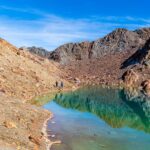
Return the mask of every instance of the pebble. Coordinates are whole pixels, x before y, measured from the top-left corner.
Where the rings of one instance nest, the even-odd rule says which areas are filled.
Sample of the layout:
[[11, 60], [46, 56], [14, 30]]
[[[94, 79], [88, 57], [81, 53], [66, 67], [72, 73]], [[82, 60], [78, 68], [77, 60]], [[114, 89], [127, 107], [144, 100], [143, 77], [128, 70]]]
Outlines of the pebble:
[[51, 135], [52, 138], [56, 137], [54, 136], [56, 135]]

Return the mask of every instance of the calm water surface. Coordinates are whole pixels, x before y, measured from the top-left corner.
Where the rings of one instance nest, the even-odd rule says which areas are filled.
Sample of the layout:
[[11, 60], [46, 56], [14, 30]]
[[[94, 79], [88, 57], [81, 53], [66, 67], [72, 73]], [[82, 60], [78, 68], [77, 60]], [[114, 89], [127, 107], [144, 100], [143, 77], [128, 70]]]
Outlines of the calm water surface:
[[64, 94], [57, 94], [54, 99], [43, 107], [53, 112], [54, 118], [48, 122], [48, 132], [54, 137], [48, 137], [52, 140], [61, 140], [62, 144], [53, 146], [51, 150], [150, 150], [150, 100], [142, 94], [140, 94], [135, 91], [116, 90], [98, 87], [90, 87], [77, 90], [77, 91]]

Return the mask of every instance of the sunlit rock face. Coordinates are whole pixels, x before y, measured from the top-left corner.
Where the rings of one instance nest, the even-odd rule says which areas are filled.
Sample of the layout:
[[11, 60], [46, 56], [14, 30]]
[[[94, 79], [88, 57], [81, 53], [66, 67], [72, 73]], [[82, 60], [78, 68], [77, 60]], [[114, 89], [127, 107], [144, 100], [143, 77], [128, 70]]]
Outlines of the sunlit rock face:
[[65, 94], [59, 94], [55, 96], [55, 102], [64, 107], [69, 108], [76, 109], [85, 112], [90, 112], [96, 115], [102, 119], [114, 128], [119, 128], [127, 126], [131, 128], [134, 128], [138, 130], [142, 130], [150, 133], [150, 124], [149, 126], [150, 120], [150, 99], [140, 92], [132, 89], [133, 90], [119, 90], [111, 89], [96, 87], [89, 87], [91, 88], [86, 88], [77, 90], [77, 91]]

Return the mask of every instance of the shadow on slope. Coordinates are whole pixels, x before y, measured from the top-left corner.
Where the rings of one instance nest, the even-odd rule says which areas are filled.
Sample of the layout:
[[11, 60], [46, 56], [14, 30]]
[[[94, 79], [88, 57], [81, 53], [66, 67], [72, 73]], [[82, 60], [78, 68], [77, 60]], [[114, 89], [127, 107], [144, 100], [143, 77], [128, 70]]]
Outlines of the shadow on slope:
[[148, 39], [144, 46], [140, 49], [135, 52], [132, 56], [125, 60], [123, 64], [121, 65], [121, 69], [123, 69], [132, 65], [140, 64], [144, 62], [145, 59], [149, 52], [150, 48], [150, 39]]

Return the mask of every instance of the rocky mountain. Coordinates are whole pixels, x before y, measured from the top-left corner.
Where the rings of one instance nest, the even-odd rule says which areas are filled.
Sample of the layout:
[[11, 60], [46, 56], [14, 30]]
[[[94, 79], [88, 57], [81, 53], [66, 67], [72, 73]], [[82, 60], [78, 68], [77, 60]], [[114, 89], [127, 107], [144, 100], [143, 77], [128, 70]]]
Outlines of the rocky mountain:
[[129, 50], [131, 51], [140, 49], [150, 37], [150, 28], [146, 28], [138, 29], [134, 31], [130, 31], [126, 29], [120, 28], [119, 28], [104, 37], [92, 42], [84, 41], [86, 42], [76, 43], [71, 43], [65, 44], [59, 47], [55, 50], [51, 52], [48, 51], [42, 48], [34, 47], [36, 46], [30, 47], [23, 47], [19, 49], [22, 49], [27, 50], [32, 53], [51, 60], [51, 59], [55, 61], [59, 62], [62, 64], [69, 64], [70, 62], [91, 59], [95, 58], [99, 58], [108, 54], [114, 54], [118, 52], [121, 52]]
[[35, 54], [41, 57], [48, 58], [50, 57], [51, 52], [50, 52], [43, 48], [39, 47], [31, 46], [33, 47], [21, 47], [20, 50], [25, 50], [31, 52], [33, 54]]
[[[92, 42], [70, 43], [63, 45], [59, 47], [55, 50], [51, 52], [49, 52], [40, 48], [32, 47], [27, 50], [31, 52], [40, 56], [48, 58], [49, 60], [53, 60], [60, 63], [63, 71], [67, 73], [66, 80], [72, 81], [76, 83], [91, 84], [109, 84], [107, 85], [114, 84], [118, 84], [122, 79], [127, 82], [131, 84], [135, 84], [136, 80], [141, 81], [138, 84], [145, 80], [149, 78], [149, 71], [144, 66], [150, 66], [149, 53], [150, 45], [149, 47], [150, 39], [149, 41], [150, 35], [150, 28], [146, 28], [138, 29], [134, 31], [130, 31], [126, 29], [119, 28], [104, 37]], [[136, 72], [139, 72], [139, 70], [142, 70], [139, 77]]]
[[109, 34], [103, 38], [96, 41], [95, 41], [92, 49], [94, 56], [92, 57], [100, 57], [109, 53], [110, 54], [117, 52], [121, 52], [127, 50], [133, 49], [134, 48], [138, 48], [142, 44], [145, 42], [140, 38], [139, 38], [138, 34], [134, 33], [136, 32], [129, 31], [125, 29], [116, 29], [116, 30]]
[[142, 28], [144, 29], [139, 29], [134, 31], [130, 31], [125, 29], [117, 29], [112, 32], [104, 37], [92, 42], [72, 43], [66, 44], [61, 46], [55, 50], [50, 54], [50, 59], [60, 62], [63, 64], [67, 64], [71, 62], [72, 61], [87, 59], [95, 58], [99, 58], [108, 54], [114, 54], [118, 52], [121, 52], [129, 50], [131, 51], [136, 49], [136, 50], [143, 46], [146, 41], [150, 36], [150, 28]]
[[21, 50], [12, 45], [6, 41], [2, 39], [0, 39], [0, 88], [0, 92], [2, 92], [12, 97], [16, 97], [25, 100], [30, 99], [35, 96], [40, 94], [41, 93], [47, 92], [55, 90], [54, 87], [56, 80], [61, 81], [59, 80], [64, 80], [66, 87], [70, 84], [63, 79], [66, 73], [63, 73], [59, 67], [59, 64], [53, 61], [50, 61], [41, 57], [34, 55], [27, 51]]
[[143, 88], [150, 92], [150, 69], [149, 71], [150, 63], [150, 28], [141, 28], [143, 29], [138, 29], [134, 31], [130, 31], [125, 29], [117, 29], [112, 32], [104, 37], [92, 42], [72, 43], [66, 44], [59, 47], [51, 53], [50, 58], [60, 63], [64, 67], [64, 71], [68, 73], [68, 79], [70, 80], [74, 79], [76, 83], [89, 84], [103, 84], [107, 85], [122, 84], [122, 78], [126, 85], [133, 86], [138, 86], [143, 85]]

